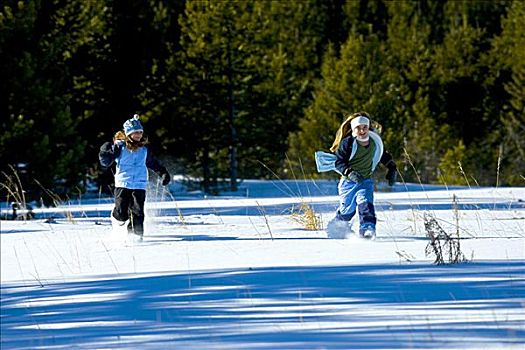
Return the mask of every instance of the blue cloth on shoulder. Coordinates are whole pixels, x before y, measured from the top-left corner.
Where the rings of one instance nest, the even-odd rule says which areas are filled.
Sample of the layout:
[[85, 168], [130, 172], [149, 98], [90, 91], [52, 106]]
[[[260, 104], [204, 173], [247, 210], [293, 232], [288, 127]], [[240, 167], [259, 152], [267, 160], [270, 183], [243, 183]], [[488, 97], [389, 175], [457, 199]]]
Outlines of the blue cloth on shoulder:
[[335, 154], [322, 151], [316, 151], [315, 154], [315, 159], [318, 173], [319, 172], [335, 171], [339, 173], [335, 166], [336, 156]]

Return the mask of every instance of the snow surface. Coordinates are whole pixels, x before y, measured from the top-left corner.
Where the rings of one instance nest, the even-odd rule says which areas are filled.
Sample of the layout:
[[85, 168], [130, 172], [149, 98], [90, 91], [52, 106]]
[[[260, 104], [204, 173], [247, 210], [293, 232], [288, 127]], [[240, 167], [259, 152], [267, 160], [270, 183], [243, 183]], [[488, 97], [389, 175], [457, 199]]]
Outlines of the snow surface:
[[[368, 241], [353, 237], [346, 239], [328, 239], [325, 230], [307, 231], [290, 215], [302, 203], [310, 204], [326, 226], [337, 206], [336, 181], [301, 182], [244, 181], [239, 192], [220, 197], [205, 197], [198, 193], [186, 193], [174, 184], [170, 195], [155, 188], [148, 192], [146, 232], [144, 242], [137, 242], [111, 228], [109, 213], [113, 205], [111, 198], [77, 200], [56, 208], [35, 209], [36, 221], [1, 221], [1, 349], [313, 349], [498, 348], [525, 349], [525, 188], [438, 188], [431, 186], [397, 185], [393, 192], [376, 192], [377, 240]], [[468, 262], [454, 265], [433, 265], [434, 257], [424, 254], [428, 241], [423, 223], [423, 213], [432, 213], [447, 232], [456, 232], [459, 226], [461, 248]]]

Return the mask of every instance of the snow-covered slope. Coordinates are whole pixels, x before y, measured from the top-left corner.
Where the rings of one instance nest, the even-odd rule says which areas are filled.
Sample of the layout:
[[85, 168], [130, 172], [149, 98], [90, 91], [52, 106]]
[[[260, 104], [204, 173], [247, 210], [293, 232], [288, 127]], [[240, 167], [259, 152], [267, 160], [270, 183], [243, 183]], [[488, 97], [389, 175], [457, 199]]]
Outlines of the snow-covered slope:
[[[1, 349], [120, 349], [217, 348], [242, 349], [421, 348], [523, 348], [525, 344], [525, 195], [524, 188], [430, 189], [415, 191], [399, 188], [394, 192], [376, 194], [378, 230], [376, 241], [327, 239], [326, 231], [306, 231], [290, 214], [301, 202], [312, 205], [324, 224], [330, 220], [337, 205], [334, 183], [310, 189], [276, 186], [272, 182], [246, 182], [243, 197], [211, 198], [186, 197], [182, 200], [149, 201], [145, 240], [140, 243], [115, 235], [110, 225], [111, 200], [80, 201], [57, 208], [35, 210], [39, 219], [31, 221], [1, 221]], [[434, 266], [433, 257], [424, 255], [428, 241], [423, 223], [423, 213], [432, 214], [446, 231], [455, 232], [459, 227], [461, 248], [469, 263], [450, 266]]]

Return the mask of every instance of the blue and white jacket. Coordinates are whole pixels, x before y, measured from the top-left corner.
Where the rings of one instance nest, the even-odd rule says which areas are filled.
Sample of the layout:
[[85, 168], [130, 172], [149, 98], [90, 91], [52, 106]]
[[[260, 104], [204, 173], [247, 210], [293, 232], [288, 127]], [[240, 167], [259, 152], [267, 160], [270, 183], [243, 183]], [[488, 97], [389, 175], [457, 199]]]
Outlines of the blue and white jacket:
[[161, 164], [159, 160], [154, 157], [146, 146], [140, 147], [133, 151], [129, 150], [125, 145], [125, 141], [120, 140], [115, 144], [108, 142], [103, 144], [100, 150], [99, 157], [100, 162], [103, 167], [108, 168], [116, 162], [115, 183], [115, 187], [145, 190], [148, 182], [148, 167], [160, 175], [167, 173], [166, 168]]
[[[357, 150], [357, 139], [351, 135], [349, 135], [341, 140], [341, 142], [335, 154], [321, 151], [315, 152], [315, 158], [318, 172], [335, 171], [342, 175], [348, 166], [349, 162], [353, 157]], [[386, 166], [392, 159], [392, 157], [388, 152], [384, 151], [383, 143], [381, 137], [376, 133], [370, 130], [369, 136], [375, 143], [376, 146], [372, 166], [372, 173], [380, 162]]]

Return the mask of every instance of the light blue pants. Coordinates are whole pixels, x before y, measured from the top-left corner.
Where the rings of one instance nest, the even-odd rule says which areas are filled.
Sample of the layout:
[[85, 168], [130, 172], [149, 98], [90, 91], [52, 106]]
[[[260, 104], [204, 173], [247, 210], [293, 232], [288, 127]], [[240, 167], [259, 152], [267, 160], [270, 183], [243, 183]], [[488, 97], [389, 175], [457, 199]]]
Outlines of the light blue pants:
[[338, 190], [340, 201], [336, 215], [337, 219], [344, 221], [349, 221], [354, 217], [357, 208], [359, 214], [360, 228], [360, 235], [368, 228], [373, 228], [375, 231], [376, 222], [375, 207], [374, 209], [373, 199], [374, 183], [372, 179], [367, 179], [359, 183], [353, 182], [342, 177], [338, 185]]

